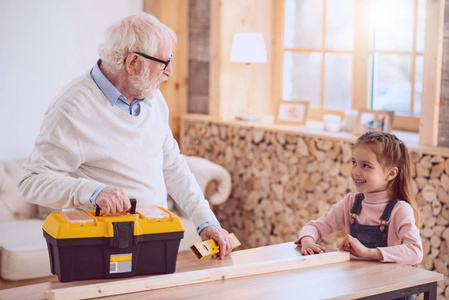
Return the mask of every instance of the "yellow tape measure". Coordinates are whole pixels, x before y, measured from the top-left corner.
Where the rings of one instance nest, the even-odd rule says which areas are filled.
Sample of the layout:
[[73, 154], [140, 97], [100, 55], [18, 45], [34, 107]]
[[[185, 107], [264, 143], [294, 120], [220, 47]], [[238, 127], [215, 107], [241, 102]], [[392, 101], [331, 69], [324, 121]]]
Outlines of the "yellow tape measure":
[[[190, 248], [195, 255], [198, 259], [203, 259], [201, 258], [212, 256], [219, 253], [219, 247], [215, 240], [211, 239], [206, 241], [196, 243], [190, 247]], [[232, 233], [231, 232], [230, 237], [234, 244], [233, 249], [234, 249], [240, 246], [241, 244], [234, 234]]]

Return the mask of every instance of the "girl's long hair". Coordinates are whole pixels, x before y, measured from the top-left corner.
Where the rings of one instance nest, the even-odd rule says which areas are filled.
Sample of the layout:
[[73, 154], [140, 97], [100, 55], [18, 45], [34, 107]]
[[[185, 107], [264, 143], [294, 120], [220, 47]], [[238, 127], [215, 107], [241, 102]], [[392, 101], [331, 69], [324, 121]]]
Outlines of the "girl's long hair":
[[354, 148], [361, 145], [365, 146], [369, 146], [371, 150], [375, 153], [378, 160], [382, 167], [385, 168], [398, 167], [398, 173], [396, 177], [388, 183], [387, 189], [389, 197], [394, 198], [408, 202], [411, 206], [413, 210], [415, 219], [415, 224], [419, 229], [420, 218], [416, 200], [413, 195], [412, 190], [412, 180], [411, 173], [410, 158], [408, 150], [404, 143], [394, 135], [389, 133], [378, 131], [368, 131], [359, 137], [354, 145]]

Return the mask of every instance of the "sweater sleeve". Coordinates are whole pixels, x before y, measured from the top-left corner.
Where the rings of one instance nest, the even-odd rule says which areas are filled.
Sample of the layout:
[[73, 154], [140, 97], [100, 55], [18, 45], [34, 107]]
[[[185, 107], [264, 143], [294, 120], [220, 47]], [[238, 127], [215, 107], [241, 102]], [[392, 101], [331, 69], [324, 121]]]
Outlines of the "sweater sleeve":
[[84, 178], [75, 178], [69, 175], [76, 170], [81, 163], [82, 159], [77, 139], [72, 126], [65, 116], [55, 107], [49, 109], [44, 119], [39, 136], [36, 140], [35, 147], [23, 166], [21, 178], [19, 181], [19, 191], [21, 195], [26, 201], [44, 206], [60, 209], [65, 208], [72, 208], [84, 206], [92, 206], [89, 199], [95, 189], [100, 183], [95, 181]]
[[197, 228], [202, 224], [206, 222], [219, 222], [210, 208], [209, 203], [204, 197], [202, 191], [193, 174], [190, 170], [184, 158], [180, 153], [179, 147], [175, 139], [173, 138], [172, 133], [168, 125], [168, 108], [166, 108], [167, 120], [167, 135], [163, 147], [163, 153], [164, 157], [163, 168], [164, 179], [167, 189], [168, 194], [174, 199], [193, 222]]
[[388, 247], [381, 247], [377, 248], [381, 253], [383, 257], [382, 262], [393, 262], [413, 265], [421, 262], [423, 258], [423, 249], [419, 230], [416, 226], [412, 207], [408, 203], [401, 201], [396, 206], [391, 217], [391, 221], [389, 225], [388, 238]]
[[348, 194], [346, 197], [334, 205], [331, 210], [324, 213], [321, 217], [316, 220], [311, 221], [306, 224], [302, 229], [300, 233], [299, 238], [300, 239], [305, 236], [311, 236], [316, 242], [320, 242], [326, 235], [346, 229], [346, 225], [349, 218], [349, 214], [351, 202], [353, 198], [352, 194]]

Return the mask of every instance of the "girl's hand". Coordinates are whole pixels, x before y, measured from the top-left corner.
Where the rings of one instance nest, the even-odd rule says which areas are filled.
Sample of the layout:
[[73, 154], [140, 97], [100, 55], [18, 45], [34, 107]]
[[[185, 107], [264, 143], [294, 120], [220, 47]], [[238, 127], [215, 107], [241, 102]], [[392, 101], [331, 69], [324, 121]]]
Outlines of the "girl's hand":
[[373, 249], [365, 247], [359, 240], [355, 238], [348, 234], [344, 239], [341, 244], [339, 248], [339, 250], [344, 251], [348, 251], [352, 255], [363, 258], [373, 259], [377, 260], [381, 260], [384, 258], [379, 250], [375, 248]]
[[295, 241], [295, 244], [300, 244], [301, 246], [301, 254], [304, 255], [311, 255], [317, 253], [325, 253], [326, 251], [325, 247], [322, 246], [316, 243], [315, 242], [313, 238], [309, 236], [305, 236], [300, 240]]

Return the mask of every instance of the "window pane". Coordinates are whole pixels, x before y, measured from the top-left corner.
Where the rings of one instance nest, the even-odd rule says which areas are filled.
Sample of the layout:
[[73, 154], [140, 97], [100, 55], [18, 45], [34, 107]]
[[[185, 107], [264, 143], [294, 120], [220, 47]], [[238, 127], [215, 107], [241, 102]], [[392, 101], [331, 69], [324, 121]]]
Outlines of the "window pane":
[[374, 42], [373, 49], [378, 50], [409, 51], [413, 51], [413, 32], [414, 28], [413, 24], [414, 14], [414, 0], [375, 0], [374, 25]]
[[346, 110], [351, 108], [351, 93], [352, 71], [352, 55], [346, 54], [336, 54], [328, 53], [325, 57], [325, 107], [335, 109]]
[[316, 49], [322, 47], [322, 34], [323, 0], [285, 0], [285, 13], [284, 36], [284, 48], [303, 48]]
[[326, 1], [326, 49], [339, 50], [353, 50], [354, 14], [354, 0], [335, 0], [333, 1]]
[[414, 107], [414, 111], [413, 115], [416, 116], [420, 116], [421, 112], [421, 100], [423, 81], [423, 76], [422, 78], [423, 70], [423, 56], [418, 56], [416, 57], [415, 76], [415, 90]]
[[425, 25], [426, 5], [426, 0], [419, 0], [418, 3], [418, 14], [417, 35], [417, 41], [416, 50], [419, 52], [424, 52], [424, 47]]
[[288, 100], [303, 100], [310, 101], [310, 106], [320, 106], [321, 76], [322, 55], [319, 53], [310, 53], [284, 52], [283, 95], [283, 99]]
[[373, 63], [372, 96], [372, 108], [378, 110], [392, 110], [398, 113], [410, 113], [411, 92], [410, 71], [411, 69], [410, 56], [406, 55], [393, 55], [375, 54]]

